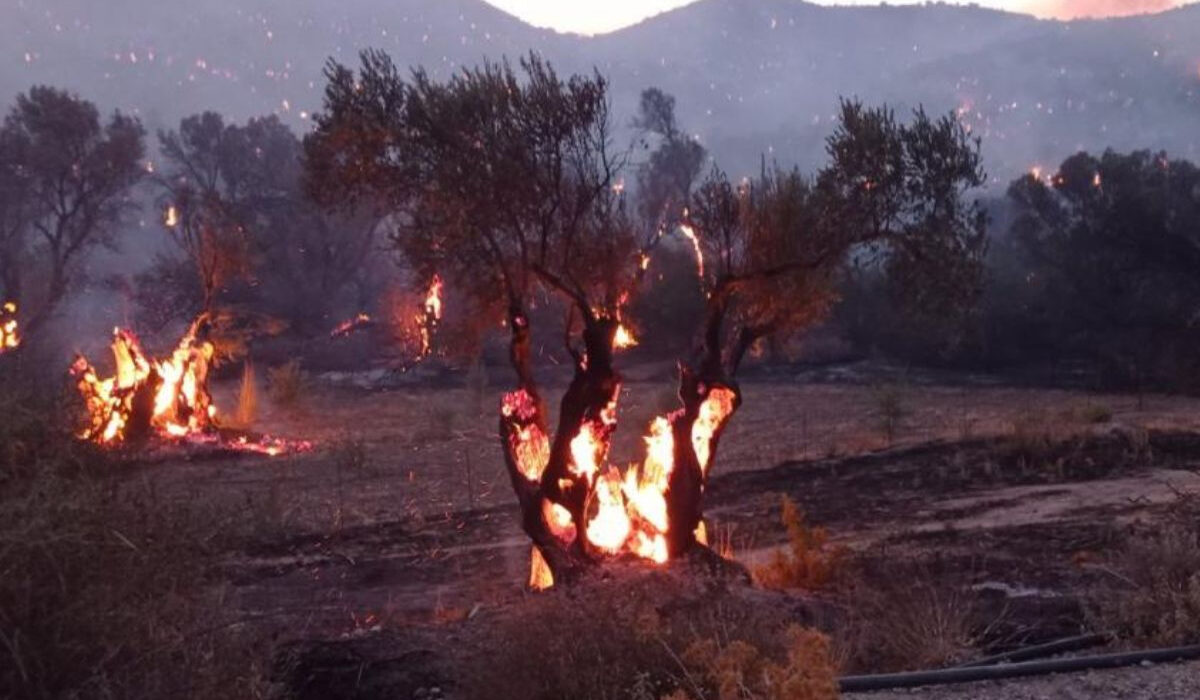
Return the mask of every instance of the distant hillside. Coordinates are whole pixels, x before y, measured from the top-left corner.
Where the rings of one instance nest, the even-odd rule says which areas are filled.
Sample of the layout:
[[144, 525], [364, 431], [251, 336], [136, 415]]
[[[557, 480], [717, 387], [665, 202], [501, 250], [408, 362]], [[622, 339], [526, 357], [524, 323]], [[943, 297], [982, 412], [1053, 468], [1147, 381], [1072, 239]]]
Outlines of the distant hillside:
[[1062, 23], [977, 8], [940, 5], [842, 8], [818, 6], [796, 0], [705, 0], [609, 35], [586, 39], [533, 28], [478, 0], [247, 0], [195, 0], [186, 7], [157, 0], [16, 0], [16, 8], [0, 10], [0, 99], [5, 103], [35, 81], [69, 87], [106, 107], [137, 111], [152, 129], [169, 126], [186, 114], [210, 107], [238, 118], [275, 111], [304, 129], [303, 113], [320, 107], [322, 65], [329, 56], [352, 63], [359, 48], [385, 48], [403, 63], [423, 64], [442, 76], [465, 64], [538, 50], [566, 71], [598, 68], [613, 80], [616, 111], [626, 120], [641, 88], [654, 84], [677, 95], [683, 120], [710, 145], [725, 168], [738, 174], [755, 168], [761, 153], [808, 167], [818, 163], [839, 94], [889, 102], [904, 110], [921, 103], [934, 112], [958, 111], [984, 139], [989, 171], [1003, 179], [1036, 163], [1052, 164], [1076, 149], [1153, 147], [1200, 160], [1197, 137], [1200, 109], [1200, 6], [1149, 17]]

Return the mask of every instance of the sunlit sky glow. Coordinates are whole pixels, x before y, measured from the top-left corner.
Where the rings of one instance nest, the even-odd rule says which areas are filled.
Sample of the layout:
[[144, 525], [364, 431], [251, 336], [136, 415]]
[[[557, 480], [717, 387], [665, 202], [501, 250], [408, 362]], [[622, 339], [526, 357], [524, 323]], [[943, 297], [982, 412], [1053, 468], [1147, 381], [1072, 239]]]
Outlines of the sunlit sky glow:
[[[537, 26], [554, 28], [559, 31], [592, 34], [611, 31], [633, 24], [650, 16], [688, 4], [696, 0], [486, 0], [492, 4]], [[1186, 0], [975, 0], [981, 5], [1019, 12], [1027, 12], [1043, 17], [1070, 18], [1114, 16], [1166, 10], [1186, 3]], [[877, 5], [880, 0], [817, 0], [820, 4], [861, 5]], [[903, 4], [914, 0], [891, 0], [891, 4]]]

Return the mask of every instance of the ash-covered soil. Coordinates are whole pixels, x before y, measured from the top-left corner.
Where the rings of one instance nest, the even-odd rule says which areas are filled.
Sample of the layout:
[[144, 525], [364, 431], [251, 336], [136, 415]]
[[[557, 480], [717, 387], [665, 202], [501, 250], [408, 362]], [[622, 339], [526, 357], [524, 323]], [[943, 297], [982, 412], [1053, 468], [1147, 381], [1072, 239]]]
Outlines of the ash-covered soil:
[[[1078, 633], [1088, 625], [1078, 594], [1106, 575], [1097, 562], [1128, 532], [1153, 528], [1182, 494], [1200, 492], [1200, 402], [1170, 397], [1124, 397], [970, 384], [905, 384], [900, 389], [903, 415], [887, 430], [881, 424], [877, 384], [775, 377], [745, 385], [746, 402], [723, 439], [707, 503], [710, 530], [722, 533], [736, 560], [751, 568], [767, 559], [787, 537], [779, 519], [781, 495], [789, 497], [838, 544], [854, 554], [856, 577], [894, 578], [900, 561], [907, 575], [958, 591], [986, 621], [972, 650], [980, 655]], [[227, 555], [214, 581], [231, 589], [231, 601], [281, 642], [280, 678], [298, 697], [459, 697], [470, 690], [466, 671], [486, 662], [496, 631], [525, 617], [534, 625], [548, 598], [525, 591], [530, 544], [521, 533], [494, 437], [495, 389], [482, 392], [456, 387], [370, 390], [316, 388], [300, 406], [265, 409], [258, 430], [317, 442], [314, 452], [270, 460], [245, 457], [148, 465], [136, 473], [171, 495], [228, 502], [251, 511], [261, 524], [257, 536]], [[723, 584], [711, 590], [700, 586], [680, 599], [693, 604], [750, 609], [749, 616], [786, 608], [784, 618], [831, 629], [839, 624], [838, 603], [816, 595], [786, 596]], [[640, 432], [652, 415], [669, 407], [670, 379], [650, 370], [626, 384], [614, 461], [639, 459]], [[598, 583], [607, 595], [645, 596], [655, 611], [668, 603], [640, 563]], [[1138, 670], [1113, 674], [1110, 694], [1101, 673], [1081, 678], [1078, 687], [1097, 689], [1085, 697], [1139, 697], [1121, 694], [1143, 677]], [[926, 695], [933, 697], [1065, 697], [1034, 680], [1013, 686], [1015, 695]]]

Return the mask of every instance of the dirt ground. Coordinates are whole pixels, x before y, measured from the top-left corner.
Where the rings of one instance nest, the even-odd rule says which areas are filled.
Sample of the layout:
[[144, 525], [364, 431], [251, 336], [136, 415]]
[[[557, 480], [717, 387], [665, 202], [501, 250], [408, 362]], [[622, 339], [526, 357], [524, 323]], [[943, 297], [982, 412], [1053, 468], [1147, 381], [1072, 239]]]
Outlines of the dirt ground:
[[[706, 510], [711, 525], [731, 543], [735, 559], [751, 567], [765, 559], [786, 537], [778, 519], [780, 494], [788, 495], [838, 543], [869, 558], [878, 552], [922, 562], [931, 576], [976, 595], [998, 617], [981, 649], [1004, 649], [1077, 633], [1084, 621], [1071, 593], [1101, 575], [1086, 563], [1126, 529], [1148, 527], [1180, 493], [1200, 493], [1200, 400], [1156, 395], [1124, 396], [1005, 386], [973, 377], [891, 377], [851, 368], [837, 371], [777, 373], [744, 381], [745, 402], [723, 438]], [[495, 376], [487, 389], [452, 386], [367, 390], [333, 386], [315, 379], [300, 405], [282, 407], [263, 402], [255, 430], [316, 443], [312, 452], [276, 458], [244, 457], [146, 463], [132, 478], [151, 480], [161, 492], [182, 499], [214, 499], [248, 509], [261, 522], [262, 540], [227, 555], [220, 578], [235, 591], [235, 604], [286, 642], [338, 644], [380, 639], [366, 654], [378, 661], [402, 653], [391, 640], [397, 630], [421, 629], [421, 634], [464, 634], [489, 612], [525, 603], [529, 545], [517, 525], [516, 512], [496, 443], [494, 410], [504, 378]], [[1100, 673], [871, 697], [1195, 697], [1195, 665]], [[613, 458], [620, 465], [640, 459], [641, 432], [652, 416], [671, 407], [670, 368], [649, 366], [628, 370]], [[219, 388], [218, 406], [233, 405], [233, 386]], [[422, 678], [412, 683], [427, 688], [453, 679]]]

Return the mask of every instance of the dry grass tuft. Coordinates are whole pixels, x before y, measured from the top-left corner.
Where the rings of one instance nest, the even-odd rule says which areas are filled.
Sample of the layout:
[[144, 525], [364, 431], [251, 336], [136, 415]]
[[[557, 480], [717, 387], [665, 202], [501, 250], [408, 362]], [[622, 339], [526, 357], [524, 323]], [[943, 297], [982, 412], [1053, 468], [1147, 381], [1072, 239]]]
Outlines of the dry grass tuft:
[[268, 370], [268, 382], [270, 399], [277, 405], [284, 407], [293, 407], [299, 404], [304, 396], [308, 381], [308, 377], [302, 368], [299, 360], [293, 359], [279, 366]]
[[1130, 538], [1101, 568], [1107, 574], [1105, 583], [1096, 587], [1089, 595], [1088, 611], [1094, 628], [1114, 633], [1117, 638], [1132, 646], [1169, 646], [1200, 643], [1200, 533], [1194, 520], [1189, 524], [1173, 523], [1160, 531]]
[[252, 364], [248, 359], [244, 364], [243, 376], [240, 383], [234, 420], [237, 426], [244, 429], [252, 427], [258, 418], [258, 396], [254, 369]]
[[872, 397], [879, 428], [888, 446], [893, 444], [905, 418], [909, 413], [905, 399], [905, 389], [903, 385], [898, 383], [885, 383], [872, 388]]
[[1103, 404], [1090, 404], [1079, 410], [1079, 418], [1083, 423], [1096, 425], [1101, 424], [1106, 424], [1112, 421], [1114, 413], [1110, 406]]
[[986, 633], [976, 601], [968, 592], [939, 584], [937, 576], [919, 568], [890, 564], [882, 571], [858, 574], [854, 586], [843, 592], [846, 615], [836, 629], [835, 644], [841, 667], [849, 671], [887, 672], [941, 667], [966, 660], [976, 655], [978, 640]]
[[831, 582], [838, 573], [844, 557], [844, 549], [828, 546], [828, 534], [824, 529], [811, 527], [793, 501], [786, 496], [782, 498], [781, 520], [788, 533], [788, 546], [775, 551], [769, 561], [753, 571], [754, 579], [761, 587], [777, 590], [799, 589], [812, 590], [822, 588]]

